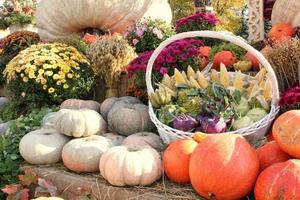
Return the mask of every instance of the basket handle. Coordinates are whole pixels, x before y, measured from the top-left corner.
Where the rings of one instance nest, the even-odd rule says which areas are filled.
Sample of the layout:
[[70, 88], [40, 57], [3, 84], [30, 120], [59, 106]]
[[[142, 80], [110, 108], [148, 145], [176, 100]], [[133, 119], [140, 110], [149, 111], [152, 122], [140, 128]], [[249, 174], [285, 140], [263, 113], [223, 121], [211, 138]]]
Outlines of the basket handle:
[[218, 39], [230, 42], [241, 47], [250, 52], [256, 57], [263, 67], [265, 67], [268, 73], [270, 79], [272, 83], [272, 93], [273, 95], [272, 100], [272, 104], [277, 106], [279, 101], [279, 95], [278, 82], [274, 71], [272, 67], [265, 57], [258, 51], [250, 45], [243, 39], [230, 33], [226, 32], [204, 31], [194, 31], [190, 32], [186, 32], [174, 35], [161, 43], [158, 48], [156, 48], [149, 60], [146, 71], [146, 83], [148, 94], [150, 94], [155, 91], [152, 86], [151, 76], [154, 63], [157, 58], [163, 49], [173, 42], [179, 40], [187, 38], [200, 37], [205, 37], [209, 38]]

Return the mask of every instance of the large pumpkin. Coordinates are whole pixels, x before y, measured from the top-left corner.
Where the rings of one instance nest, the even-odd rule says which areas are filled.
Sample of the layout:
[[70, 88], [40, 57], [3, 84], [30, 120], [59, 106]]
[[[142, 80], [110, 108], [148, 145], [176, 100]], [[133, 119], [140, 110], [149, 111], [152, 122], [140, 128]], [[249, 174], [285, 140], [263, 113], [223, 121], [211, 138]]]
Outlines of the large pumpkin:
[[53, 164], [61, 161], [61, 155], [63, 147], [69, 140], [69, 138], [59, 133], [54, 129], [38, 129], [40, 130], [33, 131], [25, 135], [20, 141], [19, 146], [19, 150], [21, 155], [28, 163], [35, 164]]
[[300, 200], [300, 160], [293, 159], [288, 161], [280, 163], [275, 164], [264, 170], [259, 176], [256, 183], [255, 188], [255, 200], [275, 200], [279, 199], [286, 200]]
[[161, 159], [159, 153], [151, 147], [141, 146], [117, 146], [110, 149], [102, 155], [99, 166], [101, 174], [109, 183], [115, 186], [136, 185], [143, 185], [141, 186], [150, 185], [161, 177]]
[[175, 181], [173, 182], [185, 184], [186, 183], [190, 183], [189, 170], [189, 165], [190, 157], [196, 147], [198, 143], [194, 140], [190, 139], [182, 139], [174, 141], [170, 144], [163, 154], [163, 161], [164, 171], [170, 180]]
[[97, 112], [100, 112], [100, 103], [99, 103], [95, 101], [89, 100], [71, 99], [67, 99], [61, 104], [60, 108], [63, 109], [76, 109], [74, 110], [83, 109], [88, 109], [93, 110]]
[[238, 135], [230, 134], [221, 134], [219, 135], [214, 135], [207, 137], [202, 141], [198, 145], [192, 154], [190, 160], [189, 172], [192, 185], [197, 192], [202, 196], [208, 199], [233, 200], [240, 199], [248, 194], [252, 189], [255, 183], [256, 178], [259, 172], [259, 161], [255, 151], [246, 141], [245, 139]]
[[108, 114], [107, 121], [110, 129], [114, 132], [118, 133], [122, 135], [128, 136], [135, 133], [145, 131], [149, 131], [151, 132], [155, 127], [151, 120], [148, 112], [148, 108], [146, 105], [140, 104], [117, 103], [109, 112]]
[[107, 127], [106, 123], [103, 119], [100, 114], [95, 111], [86, 109], [78, 110], [61, 109], [57, 114], [56, 118], [55, 127], [57, 131], [68, 136], [79, 137], [86, 137], [91, 135], [100, 134], [104, 134], [106, 131], [106, 127]]
[[124, 139], [123, 144], [124, 145], [128, 145], [145, 146], [149, 146], [159, 151], [162, 151], [164, 147], [163, 143], [161, 139], [157, 134], [149, 132], [140, 132], [131, 135]]
[[261, 147], [256, 150], [260, 163], [260, 169], [261, 171], [270, 166], [276, 163], [288, 161], [286, 160], [290, 159], [290, 157], [289, 155], [282, 151], [278, 145], [275, 141], [272, 141], [268, 143]]
[[80, 32], [87, 28], [97, 28], [101, 30], [113, 32], [124, 32], [128, 26], [134, 24], [141, 19], [150, 17], [153, 19], [163, 19], [170, 23], [172, 19], [172, 12], [167, 0], [115, 0], [117, 1], [105, 0], [42, 0], [37, 7], [36, 18], [39, 35], [44, 40], [51, 40]]
[[273, 136], [276, 142], [277, 142], [281, 149], [287, 153], [292, 156], [300, 159], [300, 110], [293, 110], [285, 113], [278, 117], [274, 122], [272, 130]]
[[116, 103], [122, 103], [135, 104], [142, 103], [138, 98], [127, 96], [123, 97], [119, 97], [121, 98], [113, 97], [107, 98], [106, 100], [102, 102], [100, 109], [100, 112], [102, 116], [105, 120], [107, 120], [107, 116], [109, 112], [113, 107]]
[[300, 1], [296, 0], [288, 0], [290, 1], [284, 0], [276, 0], [272, 10], [272, 23], [275, 24], [283, 22], [291, 24], [294, 27], [300, 27]]
[[65, 166], [69, 169], [76, 172], [94, 172], [99, 170], [99, 161], [102, 154], [112, 147], [112, 143], [111, 140], [101, 136], [94, 135], [84, 138], [80, 138], [74, 139], [67, 143], [64, 147], [62, 153], [62, 159]]

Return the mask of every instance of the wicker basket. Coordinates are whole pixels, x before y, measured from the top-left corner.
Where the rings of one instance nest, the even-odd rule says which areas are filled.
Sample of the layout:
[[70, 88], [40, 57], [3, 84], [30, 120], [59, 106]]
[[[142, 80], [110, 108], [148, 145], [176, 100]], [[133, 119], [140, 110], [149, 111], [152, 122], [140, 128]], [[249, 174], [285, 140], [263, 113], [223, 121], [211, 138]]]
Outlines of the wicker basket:
[[[250, 45], [243, 39], [226, 32], [200, 31], [194, 31], [192, 32], [187, 32], [175, 35], [165, 41], [155, 50], [150, 59], [147, 66], [146, 75], [146, 81], [148, 94], [154, 92], [152, 85], [151, 77], [153, 65], [156, 59], [162, 50], [167, 46], [173, 42], [182, 39], [196, 37], [204, 37], [218, 39], [230, 42], [239, 46], [252, 53], [260, 62], [264, 66], [268, 72], [269, 77], [272, 83], [273, 96], [271, 104], [271, 108], [269, 114], [261, 120], [257, 122], [246, 128], [235, 131], [224, 133], [223, 134], [233, 133], [234, 134], [240, 134], [250, 140], [258, 138], [262, 138], [267, 132], [271, 126], [272, 122], [279, 111], [278, 100], [279, 102], [279, 95], [278, 84], [276, 76], [271, 66], [262, 54]], [[153, 122], [156, 126], [161, 137], [165, 143], [169, 143], [174, 140], [180, 138], [191, 138], [194, 133], [180, 131], [172, 128], [164, 124], [157, 119], [150, 101], [149, 102], [149, 111], [150, 117]]]

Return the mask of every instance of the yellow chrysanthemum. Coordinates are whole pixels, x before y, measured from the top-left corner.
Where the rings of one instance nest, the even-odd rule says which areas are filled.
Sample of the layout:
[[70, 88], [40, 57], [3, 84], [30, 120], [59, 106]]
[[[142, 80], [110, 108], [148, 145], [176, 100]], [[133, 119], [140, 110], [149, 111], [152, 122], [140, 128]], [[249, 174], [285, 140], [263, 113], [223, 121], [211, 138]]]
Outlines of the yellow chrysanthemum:
[[43, 89], [46, 90], [47, 89], [47, 85], [43, 85]]
[[24, 74], [22, 73], [20, 75], [22, 79], [24, 76]]
[[47, 81], [46, 79], [41, 79], [41, 84], [44, 85], [48, 82]]
[[30, 73], [29, 76], [30, 79], [35, 79], [36, 77], [34, 73]]
[[23, 80], [23, 82], [27, 83], [28, 81], [28, 77], [24, 77]]
[[76, 74], [76, 78], [79, 78], [81, 76], [78, 74]]
[[48, 90], [49, 95], [50, 94], [54, 92], [56, 90], [52, 87], [51, 86]]
[[61, 79], [62, 84], [63, 83], [66, 83], [66, 80], [65, 79]]
[[71, 79], [73, 78], [73, 74], [68, 73], [67, 76], [70, 80]]
[[68, 89], [69, 87], [69, 85], [68, 84], [64, 84], [63, 87], [64, 89]]
[[39, 69], [38, 72], [39, 74], [43, 74], [45, 71], [43, 69]]
[[56, 83], [57, 85], [61, 85], [62, 84], [61, 81], [57, 81]]
[[54, 81], [55, 80], [59, 79], [60, 76], [58, 74], [54, 74], [53, 77]]
[[51, 71], [46, 71], [46, 75], [48, 76], [52, 76], [53, 74], [53, 72]]

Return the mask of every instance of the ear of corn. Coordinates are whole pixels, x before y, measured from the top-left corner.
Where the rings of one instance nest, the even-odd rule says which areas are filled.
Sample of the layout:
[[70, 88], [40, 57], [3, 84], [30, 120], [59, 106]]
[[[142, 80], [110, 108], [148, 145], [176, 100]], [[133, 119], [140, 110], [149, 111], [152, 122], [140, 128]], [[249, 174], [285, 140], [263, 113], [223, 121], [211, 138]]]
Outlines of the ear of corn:
[[230, 80], [228, 72], [226, 66], [222, 63], [221, 62], [220, 69], [220, 84], [221, 84], [226, 87], [228, 87], [230, 84]]

